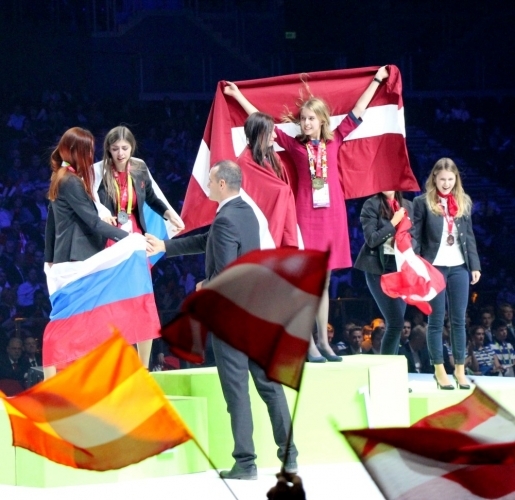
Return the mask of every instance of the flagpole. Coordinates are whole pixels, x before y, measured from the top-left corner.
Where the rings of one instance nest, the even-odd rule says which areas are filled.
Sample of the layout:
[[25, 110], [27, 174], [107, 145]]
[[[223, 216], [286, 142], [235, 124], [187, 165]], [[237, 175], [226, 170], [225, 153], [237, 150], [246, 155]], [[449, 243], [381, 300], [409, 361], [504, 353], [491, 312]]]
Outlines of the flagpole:
[[195, 443], [203, 455], [210, 465], [212, 469], [216, 470], [216, 471], [220, 478], [236, 500], [240, 500], [238, 498], [227, 482], [221, 475], [217, 467], [208, 455], [204, 449], [193, 434], [191, 434], [191, 438]]
[[302, 365], [297, 393], [292, 414], [291, 421], [286, 444], [284, 456], [282, 462], [281, 473], [285, 472], [284, 468], [288, 458], [289, 449], [293, 438], [293, 426], [297, 411], [300, 394], [300, 390], [302, 383], [304, 373], [305, 361]]

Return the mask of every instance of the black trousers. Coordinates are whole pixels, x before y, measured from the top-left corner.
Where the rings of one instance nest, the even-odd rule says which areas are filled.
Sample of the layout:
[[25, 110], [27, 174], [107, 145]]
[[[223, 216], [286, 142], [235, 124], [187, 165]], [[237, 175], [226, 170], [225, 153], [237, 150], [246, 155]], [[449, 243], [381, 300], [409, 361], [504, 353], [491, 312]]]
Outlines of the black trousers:
[[[252, 376], [258, 392], [260, 396], [267, 406], [271, 422], [275, 442], [278, 447], [277, 456], [282, 461], [285, 455], [288, 432], [291, 424], [291, 418], [283, 388], [280, 384], [270, 381], [266, 376], [264, 370], [242, 353], [213, 335], [212, 341], [214, 354], [224, 396], [231, 419], [231, 425], [234, 442], [234, 450], [232, 454], [238, 466], [244, 468], [254, 464], [256, 457], [253, 439], [253, 424], [249, 391], [249, 370]], [[287, 463], [296, 460], [298, 452], [292, 440], [288, 453]]]

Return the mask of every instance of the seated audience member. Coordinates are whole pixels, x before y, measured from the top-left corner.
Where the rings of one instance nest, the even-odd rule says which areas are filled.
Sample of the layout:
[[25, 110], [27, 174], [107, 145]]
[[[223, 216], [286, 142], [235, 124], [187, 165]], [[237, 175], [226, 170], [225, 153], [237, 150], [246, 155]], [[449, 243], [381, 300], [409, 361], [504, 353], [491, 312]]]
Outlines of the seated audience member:
[[16, 337], [14, 337], [9, 340], [6, 351], [0, 355], [0, 379], [9, 379], [18, 381], [24, 388], [27, 373], [30, 368], [27, 361], [23, 357], [23, 344], [22, 340]]
[[503, 369], [503, 375], [513, 377], [514, 375], [515, 353], [513, 345], [509, 342], [507, 342], [507, 335], [508, 333], [506, 321], [497, 318], [492, 325], [492, 329], [494, 338], [494, 342], [491, 345]]
[[399, 355], [404, 355], [408, 362], [408, 373], [433, 373], [433, 369], [430, 362], [426, 338], [426, 328], [421, 325], [416, 325], [411, 331], [409, 341], [399, 348]]
[[515, 347], [515, 326], [513, 323], [513, 309], [511, 305], [507, 303], [502, 303], [499, 307], [499, 313], [498, 317], [506, 322], [507, 332], [507, 339], [505, 339]]
[[370, 326], [372, 330], [379, 327], [383, 329], [384, 332], [386, 330], [384, 319], [380, 318], [376, 318], [371, 322]]
[[338, 355], [338, 353], [343, 353], [347, 346], [343, 341], [336, 342], [334, 338], [335, 330], [334, 332], [334, 327], [330, 324], [328, 323], [327, 329], [328, 335], [328, 340], [334, 352]]
[[493, 342], [493, 336], [491, 327], [493, 322], [495, 318], [491, 308], [486, 308], [481, 311], [481, 325], [484, 331], [484, 339], [483, 341], [485, 345], [489, 344]]
[[362, 329], [362, 333], [363, 339], [361, 347], [363, 352], [368, 352], [371, 348], [372, 347], [371, 336], [373, 330], [372, 326], [368, 325], [364, 325]]
[[358, 326], [354, 326], [349, 333], [349, 346], [344, 350], [343, 355], [348, 355], [361, 354], [363, 353], [362, 349], [363, 337], [362, 328]]
[[481, 375], [498, 376], [502, 371], [502, 367], [491, 345], [490, 344], [484, 345], [485, 335], [485, 330], [483, 326], [473, 326], [470, 332], [468, 347], [468, 354], [465, 363], [465, 367], [470, 374]]
[[372, 331], [371, 338], [371, 346], [370, 350], [366, 351], [366, 354], [380, 354], [381, 347], [381, 343], [384, 335], [385, 330], [379, 326]]
[[410, 321], [405, 319], [404, 323], [403, 328], [401, 332], [399, 347], [401, 347], [407, 343], [409, 341], [409, 337], [411, 333], [412, 326]]
[[38, 344], [36, 338], [29, 336], [24, 339], [23, 344], [24, 350], [23, 359], [28, 363], [29, 367], [33, 367], [42, 366], [42, 362], [41, 355], [38, 351]]

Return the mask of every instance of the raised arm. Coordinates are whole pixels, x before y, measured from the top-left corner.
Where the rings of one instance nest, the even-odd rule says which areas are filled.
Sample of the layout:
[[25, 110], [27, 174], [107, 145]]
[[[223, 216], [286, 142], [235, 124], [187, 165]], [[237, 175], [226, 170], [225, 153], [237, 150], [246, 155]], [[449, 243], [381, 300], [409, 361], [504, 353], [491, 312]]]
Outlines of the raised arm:
[[224, 94], [231, 96], [241, 105], [245, 112], [249, 115], [259, 111], [255, 106], [251, 104], [248, 100], [241, 92], [237, 86], [232, 82], [227, 81], [224, 90]]
[[382, 66], [384, 67], [379, 68], [374, 78], [367, 88], [360, 97], [353, 108], [352, 112], [356, 118], [361, 118], [364, 112], [370, 103], [381, 82], [389, 76], [386, 66]]

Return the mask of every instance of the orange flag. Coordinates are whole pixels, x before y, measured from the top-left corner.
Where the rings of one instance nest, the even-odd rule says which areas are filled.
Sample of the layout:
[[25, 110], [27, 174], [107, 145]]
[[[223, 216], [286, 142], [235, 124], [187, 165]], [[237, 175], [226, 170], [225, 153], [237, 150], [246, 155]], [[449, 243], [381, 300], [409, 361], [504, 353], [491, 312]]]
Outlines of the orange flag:
[[10, 419], [13, 435], [13, 445], [25, 448], [58, 463], [76, 468], [101, 471], [125, 467], [185, 442], [193, 437], [186, 425], [166, 399], [162, 391], [140, 362], [134, 348], [127, 344], [118, 331], [111, 338], [55, 376], [9, 399], [1, 393]]

